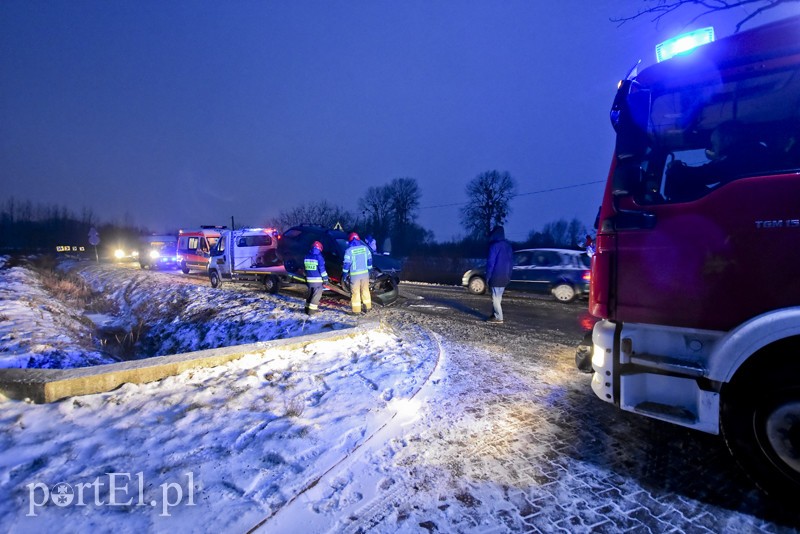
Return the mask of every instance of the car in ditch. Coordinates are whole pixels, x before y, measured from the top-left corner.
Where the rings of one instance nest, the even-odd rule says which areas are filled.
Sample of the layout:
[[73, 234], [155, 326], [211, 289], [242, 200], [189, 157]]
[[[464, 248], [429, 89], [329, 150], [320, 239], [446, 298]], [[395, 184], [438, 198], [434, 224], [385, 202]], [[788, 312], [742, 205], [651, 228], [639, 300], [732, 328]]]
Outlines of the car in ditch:
[[[329, 279], [328, 288], [349, 297], [350, 293], [349, 283], [342, 281], [342, 266], [345, 252], [348, 245], [346, 232], [315, 225], [301, 225], [287, 229], [280, 237], [278, 244], [278, 256], [283, 262], [286, 272], [297, 281], [305, 281], [304, 260], [315, 240], [323, 244], [323, 254]], [[375, 301], [385, 305], [393, 303], [398, 297], [399, 276], [401, 269], [401, 261], [384, 254], [373, 253], [373, 267], [370, 277], [370, 290]]]
[[[570, 302], [579, 297], [588, 297], [591, 276], [589, 256], [583, 251], [553, 248], [520, 249], [513, 254], [513, 267], [511, 280], [506, 289], [545, 293], [550, 293], [559, 301]], [[488, 288], [485, 266], [467, 271], [462, 278], [462, 284], [471, 294], [485, 294]]]

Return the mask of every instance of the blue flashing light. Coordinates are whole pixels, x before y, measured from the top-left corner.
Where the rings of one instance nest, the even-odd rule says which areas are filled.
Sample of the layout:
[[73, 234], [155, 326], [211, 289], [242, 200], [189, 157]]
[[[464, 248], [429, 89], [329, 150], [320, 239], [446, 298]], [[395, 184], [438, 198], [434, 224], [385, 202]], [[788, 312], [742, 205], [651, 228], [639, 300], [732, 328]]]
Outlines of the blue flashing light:
[[685, 54], [700, 46], [714, 41], [714, 31], [713, 27], [707, 27], [676, 36], [661, 43], [656, 46], [656, 53], [657, 61], [660, 62], [681, 54]]

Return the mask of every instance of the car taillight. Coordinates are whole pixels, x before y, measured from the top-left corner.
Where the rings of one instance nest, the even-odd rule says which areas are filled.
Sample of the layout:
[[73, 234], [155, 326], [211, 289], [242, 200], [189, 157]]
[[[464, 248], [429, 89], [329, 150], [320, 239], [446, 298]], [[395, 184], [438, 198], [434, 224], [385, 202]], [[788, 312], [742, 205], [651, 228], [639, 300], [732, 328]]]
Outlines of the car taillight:
[[582, 279], [587, 282], [590, 282], [591, 278], [591, 271], [585, 271], [582, 276]]

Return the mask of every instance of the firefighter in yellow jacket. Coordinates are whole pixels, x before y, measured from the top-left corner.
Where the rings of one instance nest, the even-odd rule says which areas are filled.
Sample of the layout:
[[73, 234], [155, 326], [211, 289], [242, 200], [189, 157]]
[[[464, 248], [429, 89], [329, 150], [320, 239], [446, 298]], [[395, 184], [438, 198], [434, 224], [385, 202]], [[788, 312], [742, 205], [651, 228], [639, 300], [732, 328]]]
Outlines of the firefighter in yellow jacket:
[[350, 285], [352, 314], [358, 314], [362, 313], [362, 303], [365, 312], [371, 311], [372, 305], [369, 286], [372, 265], [372, 254], [368, 246], [361, 241], [357, 233], [353, 232], [348, 237], [349, 244], [344, 256], [342, 278], [343, 282], [349, 277]]

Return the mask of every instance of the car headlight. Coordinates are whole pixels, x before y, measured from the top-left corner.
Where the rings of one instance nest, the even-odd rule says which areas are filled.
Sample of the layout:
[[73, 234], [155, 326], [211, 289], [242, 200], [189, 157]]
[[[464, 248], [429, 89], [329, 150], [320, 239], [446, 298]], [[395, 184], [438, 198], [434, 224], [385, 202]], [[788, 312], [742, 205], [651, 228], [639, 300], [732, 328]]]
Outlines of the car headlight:
[[114, 253], [115, 258], [120, 259], [124, 258], [125, 254], [124, 250], [120, 249], [116, 249]]
[[131, 257], [138, 258], [139, 254], [139, 252], [137, 251], [132, 251], [131, 255], [133, 256]]

